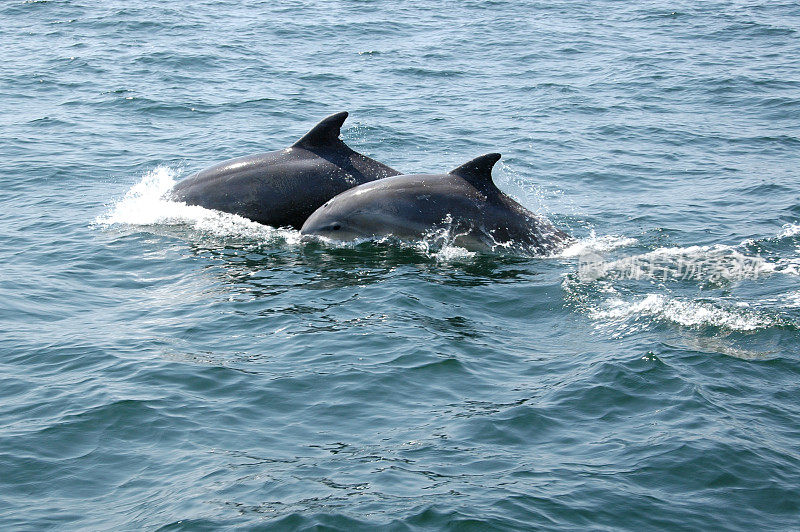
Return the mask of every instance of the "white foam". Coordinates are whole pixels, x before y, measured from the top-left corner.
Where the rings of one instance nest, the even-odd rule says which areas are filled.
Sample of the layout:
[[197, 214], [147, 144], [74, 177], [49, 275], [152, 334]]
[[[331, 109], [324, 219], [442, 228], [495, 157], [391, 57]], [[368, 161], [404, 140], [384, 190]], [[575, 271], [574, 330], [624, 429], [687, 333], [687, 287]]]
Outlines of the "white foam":
[[778, 234], [778, 238], [787, 238], [795, 236], [800, 235], [800, 223], [793, 223], [789, 224], [785, 224], [782, 228], [781, 232]]
[[784, 295], [782, 299], [783, 306], [790, 308], [800, 308], [800, 290], [797, 290]]
[[737, 331], [749, 331], [769, 327], [774, 321], [746, 308], [741, 307], [729, 309], [703, 302], [687, 301], [659, 294], [651, 293], [644, 297], [633, 301], [626, 301], [620, 298], [612, 298], [588, 313], [592, 318], [610, 325], [616, 325], [621, 330], [635, 330], [643, 326], [642, 318], [665, 321], [688, 327], [715, 326]]
[[568, 258], [578, 257], [593, 254], [597, 254], [606, 253], [617, 249], [634, 245], [639, 242], [634, 238], [611, 235], [597, 236], [593, 229], [590, 235], [575, 242], [569, 245], [557, 253], [555, 257]]
[[186, 225], [198, 231], [220, 237], [244, 237], [250, 239], [271, 241], [278, 240], [295, 245], [300, 239], [300, 232], [288, 229], [278, 229], [260, 224], [239, 216], [168, 200], [163, 197], [175, 184], [177, 172], [169, 167], [161, 166], [149, 172], [106, 212], [96, 218], [95, 223], [107, 226], [118, 224], [141, 226], [164, 225]]

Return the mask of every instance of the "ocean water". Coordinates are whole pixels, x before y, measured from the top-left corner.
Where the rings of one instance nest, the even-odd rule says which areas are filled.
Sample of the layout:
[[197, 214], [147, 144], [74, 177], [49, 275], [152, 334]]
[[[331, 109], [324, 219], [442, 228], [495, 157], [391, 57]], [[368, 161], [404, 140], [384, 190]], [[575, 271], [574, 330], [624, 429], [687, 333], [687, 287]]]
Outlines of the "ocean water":
[[[323, 1], [318, 2], [7, 0], [0, 5], [0, 236], [0, 529], [213, 530], [225, 529], [426, 530], [798, 529], [800, 512], [800, 7], [797, 3], [728, 0], [703, 2]], [[494, 174], [500, 188], [574, 235], [573, 244], [548, 257], [467, 252], [438, 237], [412, 243], [385, 241], [338, 246], [301, 242], [297, 233], [159, 199], [178, 179], [226, 158], [283, 148], [329, 113], [350, 110], [342, 137], [351, 147], [407, 173], [444, 172], [484, 152], [504, 154]]]

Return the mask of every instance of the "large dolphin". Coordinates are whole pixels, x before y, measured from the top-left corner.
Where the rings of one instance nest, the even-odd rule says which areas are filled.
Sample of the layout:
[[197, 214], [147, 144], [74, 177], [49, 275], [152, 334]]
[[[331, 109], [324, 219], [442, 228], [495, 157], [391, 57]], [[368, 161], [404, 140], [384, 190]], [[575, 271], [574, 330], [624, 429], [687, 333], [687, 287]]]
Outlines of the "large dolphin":
[[324, 119], [294, 144], [283, 150], [232, 159], [203, 170], [178, 183], [168, 194], [169, 199], [240, 215], [251, 220], [276, 227], [289, 226], [299, 229], [308, 216], [324, 203], [336, 195], [352, 187], [381, 178], [401, 173], [351, 149], [339, 138], [341, 126], [349, 113], [341, 112]]
[[303, 225], [300, 233], [342, 241], [389, 236], [405, 239], [420, 239], [446, 228], [454, 244], [472, 250], [494, 250], [503, 249], [539, 253], [552, 251], [570, 237], [544, 218], [532, 213], [498, 189], [492, 180], [491, 169], [501, 156], [495, 152], [476, 158], [444, 175], [400, 175], [361, 185], [339, 194], [312, 214]]

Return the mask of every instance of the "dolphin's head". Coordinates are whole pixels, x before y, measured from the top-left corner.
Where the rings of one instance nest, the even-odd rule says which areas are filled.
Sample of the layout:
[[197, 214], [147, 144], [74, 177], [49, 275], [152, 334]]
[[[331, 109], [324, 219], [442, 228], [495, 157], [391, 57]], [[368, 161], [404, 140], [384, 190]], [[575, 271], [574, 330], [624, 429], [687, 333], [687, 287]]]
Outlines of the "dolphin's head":
[[332, 240], [343, 241], [353, 240], [367, 236], [355, 231], [348, 222], [341, 218], [333, 216], [313, 215], [306, 220], [301, 229], [302, 236], [314, 236]]
[[315, 236], [338, 241], [348, 241], [379, 236], [381, 232], [381, 224], [376, 224], [372, 212], [363, 210], [352, 210], [341, 204], [328, 202], [317, 210], [306, 220], [301, 229], [301, 235]]
[[301, 235], [317, 236], [336, 241], [351, 241], [361, 239], [378, 238], [391, 235], [403, 238], [418, 234], [422, 230], [415, 221], [399, 215], [396, 205], [380, 197], [371, 197], [367, 201], [366, 197], [348, 190], [319, 208], [306, 220], [301, 229]]

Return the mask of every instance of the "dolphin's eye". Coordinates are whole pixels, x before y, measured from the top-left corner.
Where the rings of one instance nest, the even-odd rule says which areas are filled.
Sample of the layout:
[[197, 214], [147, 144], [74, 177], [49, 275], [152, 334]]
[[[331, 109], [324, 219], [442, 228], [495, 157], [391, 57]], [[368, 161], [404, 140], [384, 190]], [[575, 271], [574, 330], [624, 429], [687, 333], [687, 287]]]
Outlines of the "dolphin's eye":
[[341, 229], [341, 225], [338, 223], [336, 223], [331, 226], [331, 228], [332, 230], [337, 231]]

